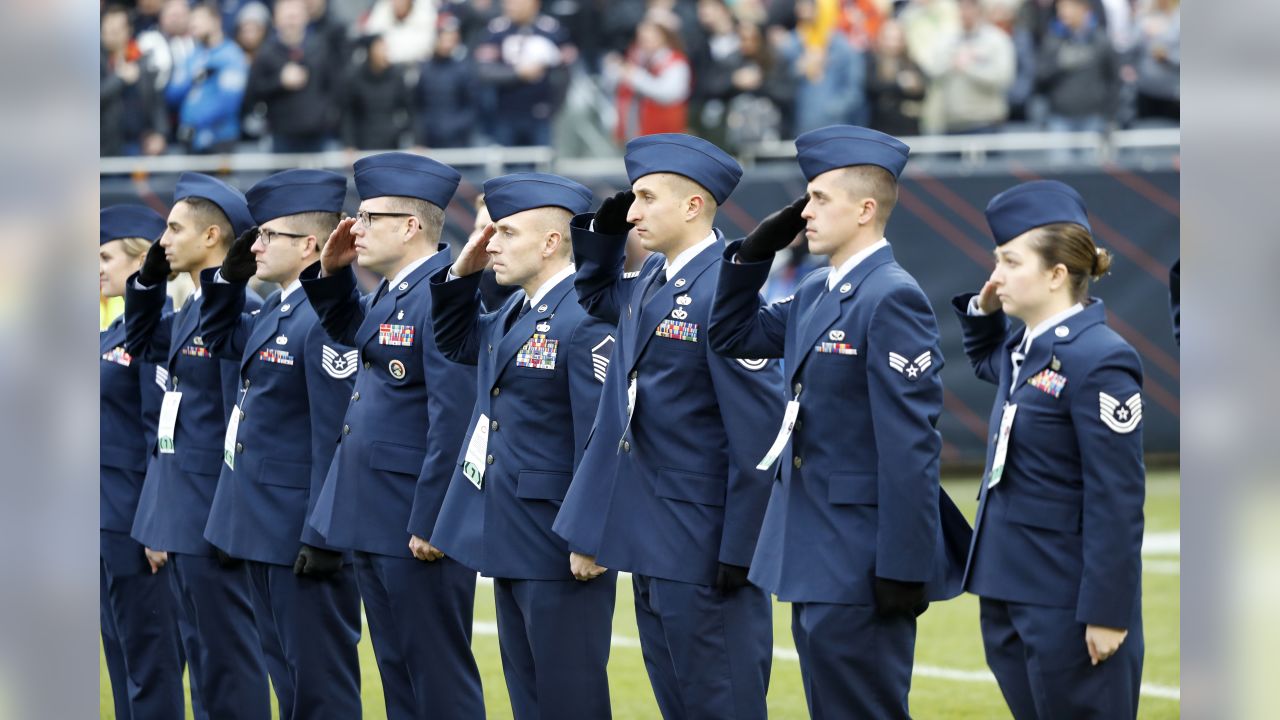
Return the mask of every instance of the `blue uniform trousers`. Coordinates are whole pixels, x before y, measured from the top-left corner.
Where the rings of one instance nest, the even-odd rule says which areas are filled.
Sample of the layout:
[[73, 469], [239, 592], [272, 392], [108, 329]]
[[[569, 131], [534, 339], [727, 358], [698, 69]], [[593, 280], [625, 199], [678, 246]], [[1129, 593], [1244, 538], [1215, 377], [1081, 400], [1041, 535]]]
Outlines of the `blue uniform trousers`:
[[354, 561], [357, 580], [382, 681], [388, 720], [471, 720], [485, 717], [480, 677], [471, 649], [476, 573], [447, 557], [433, 562], [354, 551]]
[[172, 571], [174, 593], [190, 632], [181, 632], [192, 681], [193, 695], [197, 687], [205, 715], [212, 719], [233, 718], [238, 720], [271, 719], [269, 685], [260, 637], [253, 613], [248, 574], [243, 563], [227, 568], [220, 567], [216, 558], [170, 552], [168, 568]]
[[253, 561], [246, 561], [253, 590], [254, 611], [260, 626], [268, 626], [270, 632], [263, 640], [275, 642], [277, 646], [266, 651], [283, 657], [284, 673], [289, 683], [284, 687], [272, 677], [280, 703], [282, 720], [359, 719], [362, 713], [359, 660], [357, 647], [361, 631], [360, 606], [354, 571], [349, 565], [330, 578], [320, 579], [295, 575], [291, 567]]
[[816, 720], [831, 720], [837, 718], [908, 718], [908, 704], [916, 631], [916, 620], [905, 616], [879, 617], [874, 606], [824, 603], [794, 603], [792, 607], [792, 632], [798, 655], [810, 716]]
[[1093, 718], [1132, 718], [1137, 716], [1144, 646], [1140, 614], [1135, 610], [1128, 636], [1114, 655], [1096, 666], [1092, 666], [1085, 640], [1085, 625], [1075, 620], [1075, 608], [1058, 608], [980, 598], [980, 620], [987, 661], [1016, 720], [1037, 720]]
[[752, 584], [725, 595], [712, 587], [633, 574], [636, 616], [645, 664], [664, 720], [698, 720], [706, 718], [764, 719], [767, 714], [765, 701], [771, 668], [773, 635], [770, 597]]
[[100, 599], [103, 642], [112, 686], [117, 718], [142, 720], [182, 717], [183, 711], [182, 663], [177, 624], [172, 605], [167, 569], [153, 576], [141, 545], [124, 532], [100, 530]]
[[611, 571], [591, 581], [563, 580], [524, 580], [494, 579], [494, 590], [503, 668], [515, 720], [549, 720], [553, 718], [587, 718], [605, 720], [611, 717], [607, 670], [616, 592], [616, 573]]

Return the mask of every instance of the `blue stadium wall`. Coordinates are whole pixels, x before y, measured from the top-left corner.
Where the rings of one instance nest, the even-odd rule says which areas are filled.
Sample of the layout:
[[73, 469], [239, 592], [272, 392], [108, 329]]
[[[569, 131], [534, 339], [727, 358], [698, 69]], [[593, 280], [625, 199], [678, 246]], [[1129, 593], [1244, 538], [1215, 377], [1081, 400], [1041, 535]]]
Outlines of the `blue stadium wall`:
[[[1145, 367], [1145, 445], [1150, 461], [1176, 460], [1179, 447], [1179, 356], [1169, 318], [1168, 269], [1179, 254], [1179, 174], [1173, 170], [1148, 171], [1110, 168], [1041, 175], [1016, 165], [1012, 170], [964, 174], [907, 175], [902, 184], [899, 201], [886, 232], [899, 262], [916, 277], [932, 301], [939, 323], [946, 364], [942, 371], [945, 389], [945, 408], [939, 424], [944, 440], [943, 461], [953, 467], [982, 465], [988, 416], [995, 388], [974, 378], [962, 350], [959, 325], [949, 304], [956, 293], [977, 290], [992, 270], [991, 245], [982, 212], [989, 197], [1019, 181], [1048, 177], [1075, 185], [1089, 203], [1096, 240], [1115, 255], [1111, 275], [1094, 285], [1093, 294], [1106, 303], [1109, 324], [1140, 352]], [[729, 238], [744, 235], [758, 219], [804, 192], [804, 180], [792, 163], [750, 169], [730, 200], [721, 209], [717, 224]], [[144, 203], [166, 213], [176, 176], [162, 175], [147, 178], [103, 177], [101, 187], [102, 206], [120, 203]], [[447, 212], [446, 238], [459, 248], [474, 221], [472, 203], [485, 177], [467, 174]], [[578, 177], [601, 198], [626, 186], [625, 176]], [[238, 173], [226, 179], [245, 189], [266, 173]], [[346, 210], [353, 213], [359, 201], [351, 187]]]

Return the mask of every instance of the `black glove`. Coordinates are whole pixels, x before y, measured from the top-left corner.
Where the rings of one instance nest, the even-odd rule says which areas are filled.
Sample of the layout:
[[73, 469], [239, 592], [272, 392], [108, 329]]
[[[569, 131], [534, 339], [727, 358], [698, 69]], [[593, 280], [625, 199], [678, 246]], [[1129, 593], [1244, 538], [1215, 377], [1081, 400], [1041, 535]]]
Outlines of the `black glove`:
[[634, 193], [628, 189], [605, 199], [594, 215], [594, 232], [607, 235], [624, 235], [632, 229], [633, 225], [626, 220], [629, 209], [635, 199]]
[[923, 613], [928, 608], [928, 603], [925, 599], [924, 582], [906, 582], [876, 577], [874, 588], [877, 614], [883, 617], [902, 615], [914, 618]]
[[152, 244], [147, 253], [138, 274], [138, 281], [142, 286], [153, 287], [167, 280], [171, 270], [170, 264], [165, 255], [165, 250], [158, 241]]
[[256, 259], [252, 251], [252, 247], [258, 236], [258, 227], [255, 226], [241, 234], [233, 243], [229, 249], [220, 269], [221, 278], [230, 283], [246, 283], [256, 272]]
[[808, 195], [799, 198], [789, 205], [767, 216], [747, 236], [738, 250], [738, 258], [743, 262], [757, 262], [771, 259], [776, 252], [788, 246], [805, 227], [806, 221], [801, 215], [808, 200]]
[[727, 594], [749, 585], [748, 576], [749, 568], [719, 562], [715, 584], [716, 589], [723, 594]]
[[293, 568], [295, 575], [304, 575], [315, 578], [325, 578], [337, 573], [342, 567], [343, 558], [340, 552], [328, 550], [304, 544], [300, 550]]
[[231, 556], [220, 548], [215, 548], [216, 557], [219, 567], [226, 569], [233, 568], [239, 565], [243, 560]]

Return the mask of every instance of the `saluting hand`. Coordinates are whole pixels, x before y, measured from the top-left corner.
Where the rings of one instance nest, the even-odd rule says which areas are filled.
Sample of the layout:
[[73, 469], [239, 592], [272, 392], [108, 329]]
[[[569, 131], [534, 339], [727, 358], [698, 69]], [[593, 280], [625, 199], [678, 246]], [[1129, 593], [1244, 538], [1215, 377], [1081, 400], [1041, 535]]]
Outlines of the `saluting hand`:
[[259, 232], [258, 227], [254, 226], [240, 235], [233, 243], [229, 249], [220, 269], [220, 274], [223, 280], [232, 283], [240, 283], [247, 282], [256, 272], [256, 258], [253, 252], [252, 248], [258, 237]]
[[997, 288], [994, 282], [988, 280], [983, 286], [978, 296], [978, 305], [980, 310], [985, 314], [990, 314], [1002, 309], [1002, 304], [997, 295]]
[[358, 219], [353, 217], [342, 219], [329, 237], [321, 253], [321, 268], [324, 275], [331, 275], [352, 264], [357, 259], [357, 253], [354, 246], [355, 238], [351, 231]]
[[607, 568], [596, 564], [594, 556], [571, 552], [570, 557], [570, 566], [571, 572], [576, 579], [580, 581], [589, 581], [607, 572]]
[[736, 254], [741, 262], [759, 262], [771, 259], [776, 252], [788, 246], [805, 227], [807, 221], [801, 216], [808, 201], [807, 193], [787, 206], [774, 212], [762, 220], [747, 236]]
[[138, 281], [142, 286], [152, 287], [166, 280], [171, 271], [171, 266], [165, 255], [165, 250], [158, 241], [150, 246], [139, 271]]
[[1096, 666], [1116, 653], [1125, 640], [1129, 631], [1125, 629], [1111, 628], [1095, 625], [1087, 625], [1085, 639], [1092, 665]]
[[433, 562], [445, 556], [443, 552], [429, 543], [429, 542], [413, 534], [409, 543], [409, 548], [414, 557], [419, 560], [427, 562]]
[[633, 226], [626, 218], [635, 199], [634, 193], [630, 190], [625, 190], [605, 199], [594, 215], [594, 231], [601, 234], [610, 235], [624, 235], [630, 232]]
[[488, 223], [480, 233], [474, 235], [464, 246], [451, 270], [454, 276], [463, 277], [482, 271], [487, 267], [490, 258], [487, 252], [488, 245], [496, 230], [495, 223]]

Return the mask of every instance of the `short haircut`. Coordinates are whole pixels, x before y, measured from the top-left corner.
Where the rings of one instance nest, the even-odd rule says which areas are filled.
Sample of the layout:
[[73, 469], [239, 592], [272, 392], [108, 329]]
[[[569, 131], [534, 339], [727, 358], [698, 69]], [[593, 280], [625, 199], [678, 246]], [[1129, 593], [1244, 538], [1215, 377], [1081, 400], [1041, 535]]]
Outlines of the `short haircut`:
[[212, 201], [202, 197], [190, 196], [177, 201], [189, 206], [195, 218], [196, 223], [201, 231], [210, 226], [215, 226], [219, 228], [221, 241], [224, 246], [229, 246], [236, 238], [232, 225], [228, 217], [221, 207]]
[[883, 227], [896, 205], [898, 194], [898, 187], [896, 179], [888, 170], [876, 165], [856, 165], [843, 168], [843, 173], [839, 183], [852, 198], [870, 197], [877, 202], [876, 219]]
[[396, 212], [411, 213], [419, 219], [423, 232], [438, 237], [443, 229], [444, 219], [444, 213], [443, 209], [428, 201], [417, 198], [401, 196], [392, 196], [391, 208]]
[[718, 208], [718, 204], [712, 193], [705, 187], [691, 178], [675, 173], [665, 173], [668, 187], [674, 191], [684, 196], [700, 195], [704, 201], [704, 211], [714, 215]]
[[304, 232], [317, 237], [317, 250], [322, 249], [329, 236], [341, 220], [341, 212], [314, 211], [310, 212], [299, 213], [290, 217], [289, 224], [297, 232]]

